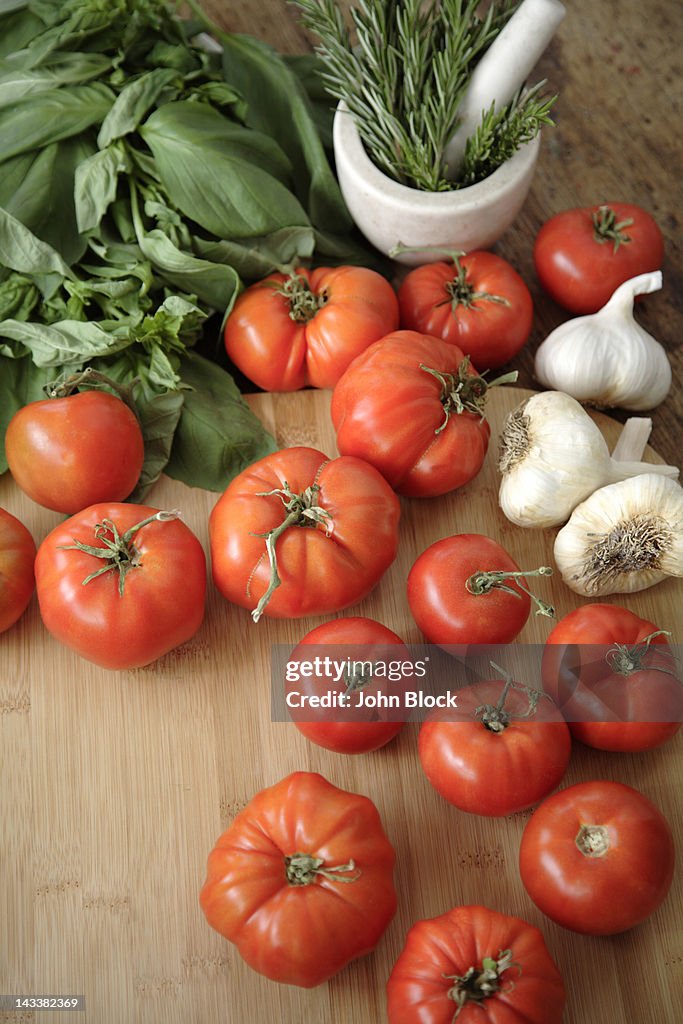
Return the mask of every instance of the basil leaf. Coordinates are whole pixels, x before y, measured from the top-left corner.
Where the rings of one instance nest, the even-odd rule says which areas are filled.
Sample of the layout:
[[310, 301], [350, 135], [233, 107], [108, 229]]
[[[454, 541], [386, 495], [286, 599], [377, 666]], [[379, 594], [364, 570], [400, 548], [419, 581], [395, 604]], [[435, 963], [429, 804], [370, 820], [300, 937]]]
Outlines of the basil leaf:
[[199, 255], [213, 263], [224, 263], [233, 267], [244, 279], [254, 279], [261, 278], [276, 270], [283, 270], [291, 264], [313, 256], [315, 237], [313, 231], [306, 227], [289, 227], [260, 238], [253, 238], [242, 244], [225, 239], [221, 240], [209, 240], [196, 236], [193, 241], [194, 248]]
[[0, 59], [21, 50], [44, 28], [43, 23], [36, 16], [26, 9], [28, 4], [11, 0], [3, 0], [3, 4], [0, 8]]
[[79, 232], [87, 232], [97, 227], [116, 196], [119, 176], [130, 171], [130, 162], [124, 148], [119, 145], [113, 145], [92, 154], [76, 168], [74, 189], [75, 210]]
[[138, 241], [142, 252], [168, 282], [187, 292], [191, 292], [214, 309], [224, 311], [231, 309], [240, 288], [240, 279], [234, 267], [220, 263], [214, 263], [188, 254], [177, 248], [161, 230], [155, 229], [148, 233], [138, 234]]
[[29, 356], [14, 359], [0, 356], [0, 437], [2, 441], [0, 448], [0, 473], [4, 473], [8, 469], [5, 451], [4, 439], [9, 421], [19, 409], [30, 402], [44, 399], [43, 387], [54, 378], [54, 371], [36, 367]]
[[93, 83], [88, 85], [65, 87], [29, 96], [0, 112], [0, 162], [18, 154], [76, 135], [104, 119], [113, 102], [115, 96], [108, 87], [100, 83]]
[[[110, 330], [97, 323], [67, 320], [51, 324], [6, 319], [0, 322], [0, 339], [5, 338], [19, 343], [18, 355], [23, 355], [28, 350], [37, 366], [42, 367], [74, 366], [97, 356], [112, 354], [131, 344], [130, 329], [126, 324]], [[2, 346], [2, 354], [12, 354], [12, 347]]]
[[103, 74], [111, 67], [111, 60], [99, 54], [61, 54], [61, 59], [51, 66], [34, 71], [24, 71], [20, 69], [4, 69], [0, 62], [0, 108], [6, 107], [33, 94], [53, 90], [64, 84], [79, 84]]
[[223, 369], [194, 352], [188, 352], [180, 359], [180, 372], [183, 383], [193, 388], [185, 393], [183, 412], [175, 435], [170, 459], [165, 471], [168, 475], [189, 485], [217, 492], [223, 491], [232, 478], [256, 460], [276, 450], [276, 443], [242, 398], [231, 376]]
[[27, 320], [40, 301], [40, 292], [31, 278], [16, 273], [12, 273], [0, 283], [0, 320], [6, 319]]
[[352, 228], [352, 222], [318, 134], [305, 90], [296, 76], [277, 53], [265, 43], [246, 35], [220, 33], [219, 39], [223, 49], [223, 77], [244, 96], [248, 105], [246, 124], [273, 137], [288, 155], [292, 163], [299, 197], [305, 205], [313, 224], [330, 231], [345, 232]]
[[99, 148], [104, 150], [113, 141], [136, 130], [142, 119], [154, 105], [162, 92], [175, 82], [179, 84], [179, 78], [176, 71], [164, 68], [158, 68], [141, 75], [123, 87], [101, 125], [97, 141]]
[[300, 204], [282, 183], [262, 169], [226, 147], [225, 151], [197, 141], [196, 137], [188, 136], [171, 109], [176, 104], [168, 104], [155, 112], [139, 130], [156, 158], [158, 173], [173, 203], [187, 216], [218, 237], [243, 238], [262, 235], [286, 226], [308, 224], [308, 219]]
[[51, 246], [34, 235], [22, 222], [0, 207], [0, 264], [20, 272], [35, 275], [56, 273], [65, 278], [73, 278], [73, 274], [58, 252]]

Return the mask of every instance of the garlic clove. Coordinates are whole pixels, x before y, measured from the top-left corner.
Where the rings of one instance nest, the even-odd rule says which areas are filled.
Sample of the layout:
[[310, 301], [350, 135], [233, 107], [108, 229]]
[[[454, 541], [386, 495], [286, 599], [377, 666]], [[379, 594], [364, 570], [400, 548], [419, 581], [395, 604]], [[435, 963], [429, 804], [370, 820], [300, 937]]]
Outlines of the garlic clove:
[[572, 319], [558, 326], [539, 347], [535, 355], [534, 372], [539, 382], [545, 386], [566, 392], [578, 400], [603, 407], [619, 407], [635, 411], [644, 411], [655, 408], [666, 398], [672, 383], [671, 367], [665, 349], [634, 320], [633, 305], [636, 296], [656, 291], [663, 285], [660, 270], [632, 278], [619, 286], [602, 309], [596, 313]]
[[545, 528], [565, 523], [573, 509], [592, 492], [606, 484], [645, 472], [660, 473], [674, 477], [678, 475], [677, 467], [653, 465], [639, 461], [650, 430], [641, 431], [638, 420], [633, 420], [620, 447], [620, 462], [610, 456], [607, 444], [599, 428], [579, 402], [563, 392], [551, 391], [537, 394], [528, 399], [509, 414], [503, 426], [500, 439], [499, 464], [500, 473], [499, 504], [507, 519], [522, 527]]
[[598, 489], [574, 510], [568, 522], [558, 533], [554, 547], [554, 558], [563, 580], [575, 592], [592, 598], [615, 593], [633, 593], [647, 588], [670, 576], [683, 576], [683, 487], [671, 478], [656, 474], [645, 473]]

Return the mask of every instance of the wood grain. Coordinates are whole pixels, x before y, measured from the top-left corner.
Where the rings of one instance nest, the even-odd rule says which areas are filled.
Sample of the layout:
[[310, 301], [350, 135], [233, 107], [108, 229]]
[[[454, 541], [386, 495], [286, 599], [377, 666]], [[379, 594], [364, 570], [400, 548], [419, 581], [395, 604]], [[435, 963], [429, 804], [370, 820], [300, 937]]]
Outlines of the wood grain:
[[[226, 603], [211, 586], [205, 623], [193, 640], [146, 669], [129, 672], [101, 671], [60, 646], [43, 629], [35, 599], [20, 623], [0, 637], [0, 757], [2, 768], [0, 855], [0, 992], [85, 993], [88, 1020], [100, 1024], [175, 1024], [280, 1020], [283, 1024], [384, 1021], [384, 982], [413, 922], [461, 903], [480, 902], [539, 924], [569, 987], [566, 1024], [602, 1024], [630, 1020], [650, 1024], [680, 1020], [683, 1009], [683, 886], [678, 872], [666, 903], [647, 922], [623, 936], [600, 940], [573, 935], [546, 921], [526, 896], [517, 874], [517, 849], [528, 812], [493, 821], [456, 811], [437, 796], [422, 774], [416, 754], [417, 725], [408, 724], [392, 744], [373, 754], [348, 759], [310, 745], [291, 724], [270, 721], [270, 656], [273, 643], [292, 644], [320, 619], [251, 622], [248, 612]], [[375, 952], [314, 991], [275, 986], [246, 967], [231, 946], [206, 925], [197, 901], [208, 853], [219, 834], [256, 791], [299, 769], [319, 771], [336, 784], [371, 796], [397, 851], [398, 914]], [[522, 565], [550, 559], [554, 531], [524, 531], [509, 524], [497, 510], [496, 439], [504, 415], [528, 392], [503, 387], [490, 393], [491, 448], [481, 475], [466, 488], [441, 500], [403, 500], [399, 556], [376, 590], [355, 610], [387, 623], [409, 642], [420, 641], [405, 600], [405, 577], [416, 555], [432, 541], [458, 531], [486, 532], [500, 540]], [[672, 823], [679, 849], [683, 843], [681, 807], [683, 732], [664, 748], [641, 755], [610, 755], [575, 747], [566, 783], [609, 777], [635, 786], [657, 803]], [[309, 444], [334, 454], [328, 392], [252, 397], [251, 404], [282, 445]], [[208, 516], [217, 496], [163, 478], [150, 498], [159, 507], [181, 507], [186, 521], [208, 549]], [[679, 634], [683, 582], [670, 580], [627, 600], [615, 598]], [[28, 501], [7, 475], [0, 480], [0, 504], [22, 518], [38, 542], [60, 518]], [[582, 601], [553, 576], [544, 591], [562, 614]], [[531, 618], [518, 643], [542, 642], [549, 628], [546, 621]], [[620, 427], [597, 413], [595, 417], [612, 445]], [[48, 1024], [56, 1015], [46, 1012], [39, 1017]]]

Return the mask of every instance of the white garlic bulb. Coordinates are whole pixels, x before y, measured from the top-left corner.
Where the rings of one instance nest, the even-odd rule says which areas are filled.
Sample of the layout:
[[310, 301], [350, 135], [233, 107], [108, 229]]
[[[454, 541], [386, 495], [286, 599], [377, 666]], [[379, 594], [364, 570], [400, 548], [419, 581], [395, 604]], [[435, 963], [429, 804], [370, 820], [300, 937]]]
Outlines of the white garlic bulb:
[[[578, 401], [563, 392], [549, 391], [532, 396], [509, 414], [503, 426], [500, 441], [499, 469], [502, 475], [499, 491], [499, 503], [506, 517], [518, 526], [543, 528], [565, 523], [573, 509], [592, 492], [603, 485], [647, 472], [656, 472], [675, 477], [679, 474], [676, 467], [649, 464], [639, 461], [650, 429], [644, 436], [639, 431], [635, 449], [628, 450], [628, 444], [621, 444], [619, 461], [610, 457], [607, 444], [599, 428]], [[641, 424], [641, 420], [630, 420], [631, 424]]]
[[600, 488], [575, 509], [567, 524], [558, 532], [554, 547], [554, 558], [564, 581], [573, 591], [592, 598], [615, 593], [629, 593], [645, 589], [670, 576], [683, 577], [683, 487], [672, 479], [648, 473]]
[[558, 326], [539, 347], [535, 356], [534, 376], [545, 386], [566, 392], [580, 401], [603, 407], [616, 407], [636, 411], [652, 410], [665, 399], [671, 386], [672, 374], [670, 363], [664, 348], [634, 320], [633, 303], [636, 296], [658, 290], [662, 284], [661, 271], [636, 276], [617, 288], [607, 303], [597, 313], [572, 319]]

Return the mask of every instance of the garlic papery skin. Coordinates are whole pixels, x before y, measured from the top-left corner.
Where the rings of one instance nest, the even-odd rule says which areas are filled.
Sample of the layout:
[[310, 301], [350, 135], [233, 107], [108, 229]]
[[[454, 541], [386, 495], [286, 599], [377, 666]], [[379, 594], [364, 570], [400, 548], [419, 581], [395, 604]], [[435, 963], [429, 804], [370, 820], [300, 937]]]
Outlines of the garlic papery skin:
[[510, 413], [503, 426], [500, 439], [499, 466], [500, 473], [499, 505], [508, 519], [521, 527], [544, 528], [559, 525], [566, 521], [574, 508], [589, 495], [603, 485], [647, 472], [678, 477], [677, 467], [650, 464], [639, 461], [649, 433], [624, 429], [627, 436], [636, 436], [635, 447], [621, 444], [619, 461], [611, 458], [606, 441], [597, 425], [579, 402], [563, 392], [549, 391], [533, 395]]
[[615, 593], [631, 593], [645, 589], [670, 576], [683, 577], [683, 486], [670, 478], [648, 473], [600, 488], [575, 509], [566, 525], [558, 532], [554, 547], [554, 558], [563, 580], [576, 593], [593, 598]]
[[609, 300], [597, 313], [572, 319], [558, 326], [540, 345], [535, 356], [534, 372], [538, 381], [547, 387], [563, 391], [580, 401], [602, 407], [617, 407], [634, 411], [644, 411], [655, 408], [666, 398], [672, 383], [671, 365], [664, 348], [634, 320], [633, 303], [636, 296], [656, 291], [662, 287], [662, 272], [656, 271], [632, 278], [618, 287]]

